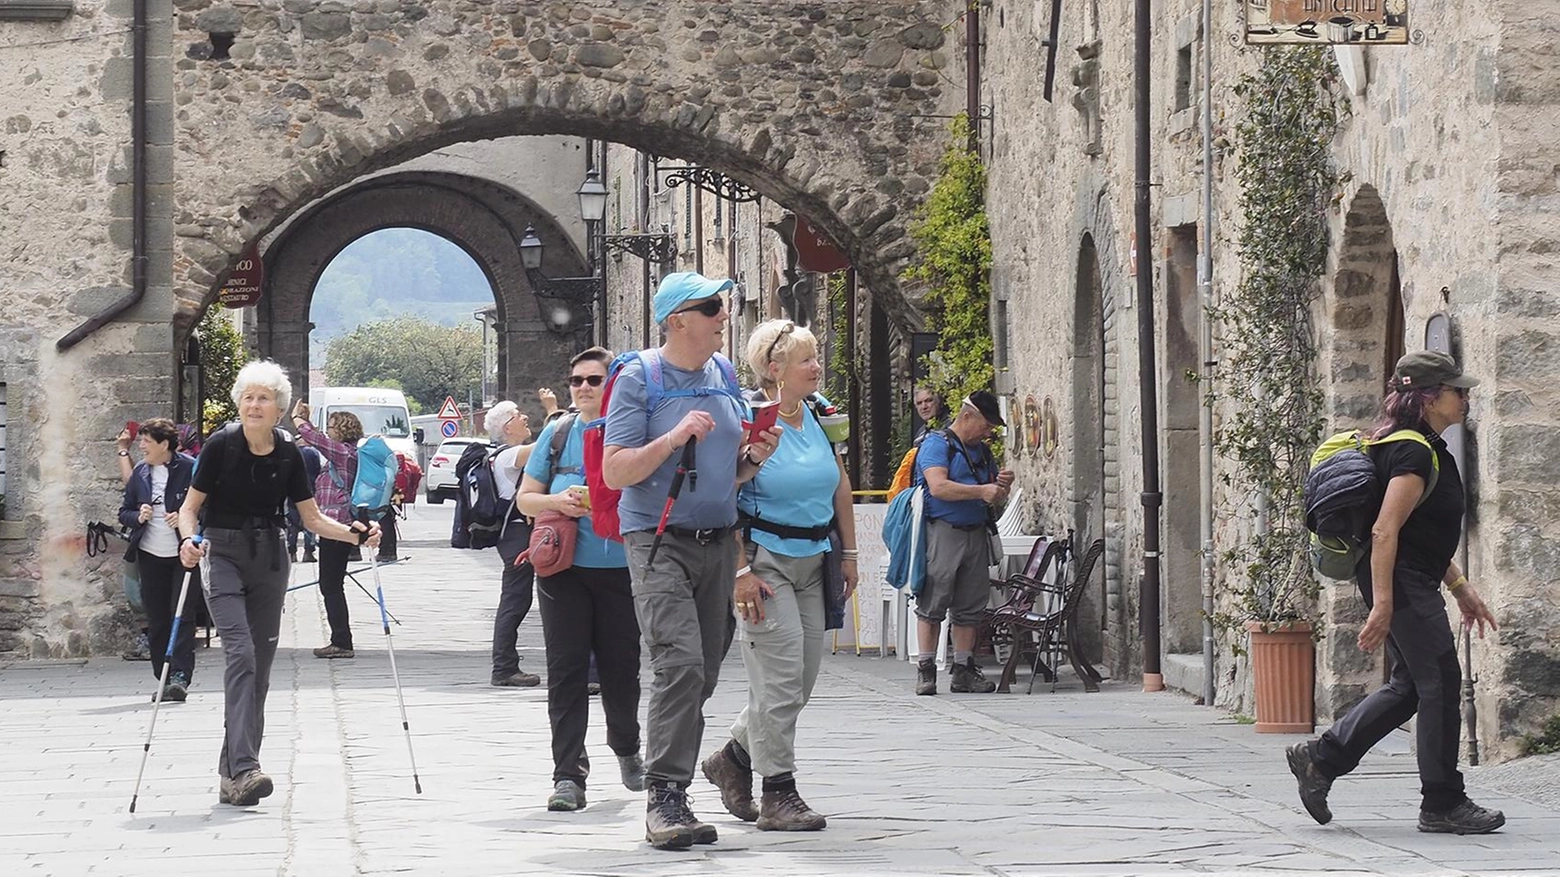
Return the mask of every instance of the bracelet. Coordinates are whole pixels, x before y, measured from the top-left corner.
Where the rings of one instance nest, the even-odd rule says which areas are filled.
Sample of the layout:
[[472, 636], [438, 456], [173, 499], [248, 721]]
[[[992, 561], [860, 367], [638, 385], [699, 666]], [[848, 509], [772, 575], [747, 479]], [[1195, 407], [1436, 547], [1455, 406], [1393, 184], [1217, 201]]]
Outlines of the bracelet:
[[1468, 583], [1467, 575], [1460, 575], [1458, 578], [1447, 586], [1448, 592], [1454, 592], [1459, 588]]
[[856, 559], [859, 555], [859, 551], [856, 549], [841, 549], [841, 555], [843, 559]]
[[752, 573], [752, 569], [751, 565], [745, 565], [736, 571], [734, 578], [735, 580]]

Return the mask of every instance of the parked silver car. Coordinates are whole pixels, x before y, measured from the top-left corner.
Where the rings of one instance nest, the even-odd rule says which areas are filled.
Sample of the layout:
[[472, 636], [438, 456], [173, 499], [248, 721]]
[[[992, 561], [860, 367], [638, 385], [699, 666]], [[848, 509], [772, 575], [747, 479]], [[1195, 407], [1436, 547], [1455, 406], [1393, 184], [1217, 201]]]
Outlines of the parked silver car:
[[449, 439], [441, 443], [429, 460], [424, 482], [427, 501], [431, 504], [441, 504], [446, 498], [455, 499], [458, 486], [455, 469], [460, 457], [469, 445], [477, 444], [490, 449], [491, 443], [486, 439], [470, 437]]

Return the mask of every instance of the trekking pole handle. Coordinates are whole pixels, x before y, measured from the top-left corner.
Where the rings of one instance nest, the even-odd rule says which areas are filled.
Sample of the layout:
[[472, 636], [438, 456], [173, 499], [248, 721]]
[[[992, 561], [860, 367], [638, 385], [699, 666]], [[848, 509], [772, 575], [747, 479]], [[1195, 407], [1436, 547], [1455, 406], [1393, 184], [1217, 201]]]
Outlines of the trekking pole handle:
[[364, 529], [357, 532], [357, 544], [362, 545], [368, 537], [370, 524], [368, 504], [361, 504], [357, 506], [356, 522], [364, 524]]

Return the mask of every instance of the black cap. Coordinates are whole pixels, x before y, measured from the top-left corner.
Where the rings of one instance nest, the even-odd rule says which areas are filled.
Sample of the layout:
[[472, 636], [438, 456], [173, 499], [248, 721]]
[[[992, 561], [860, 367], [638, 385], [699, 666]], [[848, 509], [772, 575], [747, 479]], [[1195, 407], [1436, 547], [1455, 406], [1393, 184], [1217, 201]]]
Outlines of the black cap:
[[1437, 351], [1424, 350], [1405, 354], [1396, 364], [1393, 380], [1393, 388], [1400, 390], [1423, 389], [1438, 386], [1448, 386], [1460, 388], [1470, 388], [1479, 385], [1479, 380], [1463, 374], [1460, 368], [1449, 354]]
[[989, 391], [977, 390], [965, 399], [965, 403], [973, 406], [990, 425], [1001, 427], [1006, 427], [997, 397]]

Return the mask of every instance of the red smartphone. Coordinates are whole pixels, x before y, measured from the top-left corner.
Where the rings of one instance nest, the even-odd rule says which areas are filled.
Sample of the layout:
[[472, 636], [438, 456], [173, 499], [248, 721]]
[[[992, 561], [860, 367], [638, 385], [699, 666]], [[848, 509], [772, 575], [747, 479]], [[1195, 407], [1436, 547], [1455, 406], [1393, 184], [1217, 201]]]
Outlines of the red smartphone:
[[132, 440], [137, 438], [139, 430], [139, 423], [134, 421], [128, 421], [125, 426], [126, 432], [127, 430]]
[[778, 401], [752, 403], [751, 404], [753, 421], [743, 423], [748, 430], [747, 442], [751, 444], [762, 440], [764, 432], [776, 425], [779, 408]]

